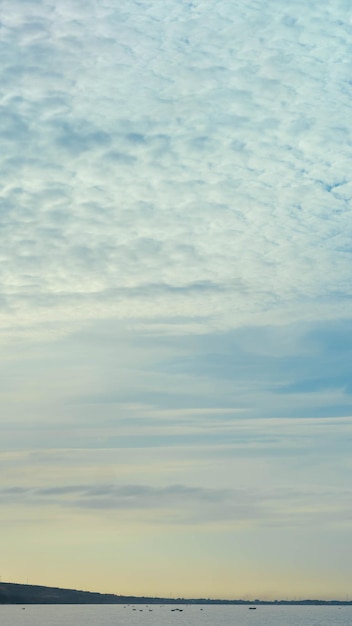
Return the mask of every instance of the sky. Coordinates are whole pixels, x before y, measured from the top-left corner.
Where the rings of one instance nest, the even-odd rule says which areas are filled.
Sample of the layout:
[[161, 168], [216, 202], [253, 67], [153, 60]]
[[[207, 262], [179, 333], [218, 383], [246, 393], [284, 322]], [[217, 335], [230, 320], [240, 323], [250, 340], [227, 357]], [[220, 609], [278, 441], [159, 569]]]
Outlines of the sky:
[[0, 273], [0, 514], [1, 580], [133, 595], [235, 598], [350, 598], [352, 531], [352, 255], [352, 109], [352, 8], [350, 0], [39, 0], [2, 0], [0, 11]]

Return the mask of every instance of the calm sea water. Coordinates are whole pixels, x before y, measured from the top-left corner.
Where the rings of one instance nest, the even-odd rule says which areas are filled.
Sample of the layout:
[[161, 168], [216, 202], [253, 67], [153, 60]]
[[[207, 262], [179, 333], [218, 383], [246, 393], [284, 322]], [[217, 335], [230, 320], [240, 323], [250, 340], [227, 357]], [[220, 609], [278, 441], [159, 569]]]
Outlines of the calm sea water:
[[[268, 606], [262, 606], [250, 611], [247, 606], [204, 606], [201, 611], [200, 606], [152, 606], [136, 605], [134, 611], [132, 606], [114, 605], [0, 605], [0, 626], [7, 626], [190, 626], [352, 626], [352, 607], [348, 607]], [[182, 608], [182, 611], [173, 611], [174, 608]]]

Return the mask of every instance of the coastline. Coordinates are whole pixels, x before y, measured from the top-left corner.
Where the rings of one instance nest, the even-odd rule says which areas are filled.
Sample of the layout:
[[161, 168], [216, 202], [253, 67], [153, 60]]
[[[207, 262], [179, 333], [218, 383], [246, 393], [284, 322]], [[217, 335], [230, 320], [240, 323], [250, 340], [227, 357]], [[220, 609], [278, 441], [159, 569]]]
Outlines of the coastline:
[[230, 605], [261, 606], [265, 605], [272, 606], [348, 606], [352, 605], [352, 601], [315, 599], [292, 600], [282, 599], [269, 600], [253, 599], [249, 600], [239, 599], [181, 598], [172, 598], [141, 596], [127, 596], [101, 593], [36, 585], [0, 582], [0, 604], [127, 604], [148, 604], [215, 605]]

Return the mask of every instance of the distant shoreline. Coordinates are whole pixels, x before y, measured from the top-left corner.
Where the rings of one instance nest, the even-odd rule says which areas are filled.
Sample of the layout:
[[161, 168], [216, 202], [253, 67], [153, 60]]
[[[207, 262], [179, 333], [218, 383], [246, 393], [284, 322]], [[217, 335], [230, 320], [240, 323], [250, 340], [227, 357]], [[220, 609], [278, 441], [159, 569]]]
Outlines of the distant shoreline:
[[302, 600], [290, 600], [280, 599], [271, 601], [256, 599], [249, 600], [235, 599], [230, 600], [202, 598], [173, 598], [138, 596], [125, 596], [51, 587], [45, 586], [0, 582], [0, 604], [126, 604], [163, 604], [202, 605], [247, 605], [259, 606], [264, 605], [285, 606], [289, 605], [298, 606], [352, 606], [352, 601], [308, 599]]

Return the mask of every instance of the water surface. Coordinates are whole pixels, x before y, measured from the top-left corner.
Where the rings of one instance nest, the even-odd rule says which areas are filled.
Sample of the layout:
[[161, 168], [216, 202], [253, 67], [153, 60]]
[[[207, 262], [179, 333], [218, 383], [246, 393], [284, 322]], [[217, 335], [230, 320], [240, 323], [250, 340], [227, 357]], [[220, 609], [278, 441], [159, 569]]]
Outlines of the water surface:
[[[316, 607], [306, 606], [258, 606], [256, 610], [249, 610], [247, 606], [220, 606], [142, 605], [105, 605], [0, 605], [0, 626], [7, 626], [352, 626], [352, 607], [320, 606]], [[177, 608], [183, 611], [172, 610]]]

